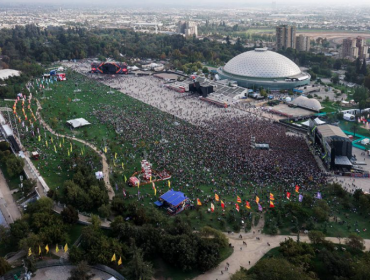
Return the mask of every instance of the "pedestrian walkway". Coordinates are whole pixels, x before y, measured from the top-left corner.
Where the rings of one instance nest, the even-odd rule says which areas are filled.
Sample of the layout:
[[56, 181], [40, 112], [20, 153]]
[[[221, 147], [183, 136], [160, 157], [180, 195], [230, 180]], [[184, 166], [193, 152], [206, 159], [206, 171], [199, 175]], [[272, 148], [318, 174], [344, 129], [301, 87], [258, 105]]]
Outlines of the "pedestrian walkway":
[[16, 220], [21, 218], [21, 214], [17, 205], [12, 195], [7, 182], [1, 170], [0, 171], [0, 209], [5, 220], [7, 224], [13, 223]]

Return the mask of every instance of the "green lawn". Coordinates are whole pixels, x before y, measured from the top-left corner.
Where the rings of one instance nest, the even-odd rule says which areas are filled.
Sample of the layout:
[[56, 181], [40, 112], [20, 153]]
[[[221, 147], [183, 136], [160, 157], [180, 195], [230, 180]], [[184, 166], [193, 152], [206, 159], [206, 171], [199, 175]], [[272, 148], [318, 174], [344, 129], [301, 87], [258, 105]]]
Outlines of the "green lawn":
[[72, 245], [78, 238], [81, 235], [82, 231], [82, 230], [85, 226], [80, 224], [76, 224], [72, 226], [71, 227], [68, 233], [69, 239], [69, 243], [70, 243], [72, 247]]

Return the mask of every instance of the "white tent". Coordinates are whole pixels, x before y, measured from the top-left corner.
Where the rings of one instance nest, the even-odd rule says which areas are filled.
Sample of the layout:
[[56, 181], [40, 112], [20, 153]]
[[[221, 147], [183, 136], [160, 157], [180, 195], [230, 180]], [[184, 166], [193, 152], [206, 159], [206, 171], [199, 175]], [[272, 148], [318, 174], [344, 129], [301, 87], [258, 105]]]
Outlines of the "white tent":
[[80, 127], [92, 124], [88, 122], [88, 121], [83, 118], [76, 118], [78, 119], [68, 120], [67, 123], [69, 124], [74, 128]]
[[317, 118], [314, 119], [314, 122], [318, 125], [324, 124], [327, 123], [321, 120], [317, 117]]
[[96, 179], [101, 180], [99, 179], [103, 179], [104, 175], [103, 177], [103, 172], [101, 171], [97, 171], [96, 173], [95, 171]]
[[310, 123], [310, 121], [308, 120], [302, 123], [301, 124], [301, 125], [306, 126], [308, 127]]

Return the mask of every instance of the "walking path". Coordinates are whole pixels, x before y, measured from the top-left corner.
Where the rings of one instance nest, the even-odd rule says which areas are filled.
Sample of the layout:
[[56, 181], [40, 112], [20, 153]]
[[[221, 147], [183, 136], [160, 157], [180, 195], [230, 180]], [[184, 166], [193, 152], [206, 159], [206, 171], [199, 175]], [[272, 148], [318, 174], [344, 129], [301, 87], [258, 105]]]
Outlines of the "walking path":
[[[289, 238], [296, 240], [297, 236], [289, 236], [281, 235], [273, 236], [262, 234], [253, 229], [248, 233], [242, 234], [243, 238], [239, 238], [239, 234], [229, 235], [226, 233], [230, 243], [234, 246], [234, 251], [232, 255], [221, 263], [215, 268], [193, 279], [194, 280], [225, 280], [230, 279], [231, 275], [236, 273], [236, 271], [240, 269], [241, 266], [248, 269], [254, 265], [271, 249], [279, 246], [281, 242], [282, 242]], [[307, 235], [300, 236], [300, 241], [305, 242], [310, 242]], [[366, 250], [370, 250], [370, 239], [366, 239], [365, 242]], [[338, 238], [328, 237], [327, 240], [338, 243]], [[225, 270], [228, 262], [230, 266]], [[246, 242], [247, 245], [243, 245], [243, 241]], [[259, 236], [259, 240], [255, 239]], [[341, 240], [342, 244], [345, 240]], [[224, 274], [220, 274], [222, 270]]]
[[109, 199], [112, 200], [115, 195], [115, 194], [109, 180], [109, 166], [107, 162], [107, 159], [104, 153], [103, 153], [96, 147], [88, 142], [84, 141], [84, 140], [65, 135], [64, 135], [57, 133], [43, 120], [39, 111], [42, 107], [38, 99], [35, 99], [37, 104], [37, 108], [36, 115], [42, 125], [51, 133], [56, 136], [61, 137], [65, 137], [65, 138], [80, 142], [94, 150], [102, 159], [103, 172], [105, 185], [108, 191]]
[[15, 201], [14, 200], [8, 185], [4, 176], [1, 170], [0, 171], [0, 209], [3, 214], [5, 221], [9, 224], [14, 222], [14, 220], [21, 218], [21, 214], [19, 210]]

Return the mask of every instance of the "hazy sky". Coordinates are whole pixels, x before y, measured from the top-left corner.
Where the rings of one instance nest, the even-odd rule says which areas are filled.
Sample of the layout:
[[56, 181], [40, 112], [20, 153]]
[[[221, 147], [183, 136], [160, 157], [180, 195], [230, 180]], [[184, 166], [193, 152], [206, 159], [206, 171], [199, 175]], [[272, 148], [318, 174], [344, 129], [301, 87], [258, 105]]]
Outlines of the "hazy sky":
[[[143, 4], [153, 6], [161, 4], [165, 4], [171, 6], [186, 6], [190, 5], [194, 7], [199, 6], [211, 5], [216, 3], [231, 7], [236, 4], [239, 6], [252, 6], [271, 5], [272, 0], [200, 0], [110, 0], [106, 1], [100, 0], [64, 0], [60, 1], [42, 0], [0, 0], [0, 4], [13, 4], [17, 3], [38, 4], [49, 4], [54, 6], [70, 4], [97, 5], [101, 6], [118, 5], [122, 6], [133, 5], [139, 5]], [[307, 1], [297, 0], [276, 0], [277, 6], [282, 5], [291, 5], [295, 6], [302, 5], [308, 5], [314, 8], [316, 4], [322, 5], [349, 6], [360, 5], [365, 6], [370, 6], [370, 0], [312, 0]]]

